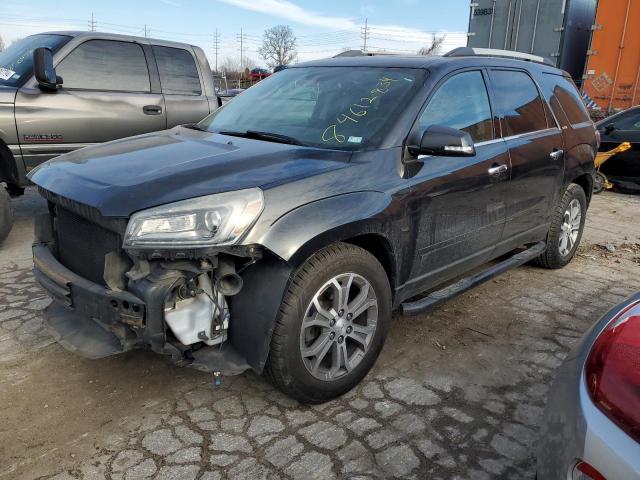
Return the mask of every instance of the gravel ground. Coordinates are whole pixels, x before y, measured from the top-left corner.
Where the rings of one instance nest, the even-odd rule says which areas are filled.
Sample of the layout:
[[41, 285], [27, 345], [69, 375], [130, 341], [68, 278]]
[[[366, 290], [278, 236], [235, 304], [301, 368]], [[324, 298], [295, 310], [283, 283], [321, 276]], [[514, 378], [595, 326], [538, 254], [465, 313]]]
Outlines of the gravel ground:
[[43, 328], [40, 310], [49, 303], [30, 273], [31, 216], [45, 208], [33, 190], [16, 202], [18, 224], [0, 252], [0, 478], [164, 479], [279, 478], [306, 479], [403, 477], [436, 479], [533, 478], [537, 430], [549, 385], [558, 366], [576, 340], [601, 315], [640, 287], [640, 224], [637, 220], [640, 198], [607, 193], [594, 197], [582, 246], [576, 259], [562, 271], [548, 271], [528, 266], [517, 269], [418, 317], [396, 317], [380, 360], [359, 387], [342, 398], [320, 406], [305, 407], [285, 397], [253, 373], [223, 379], [222, 386], [214, 387], [211, 375], [174, 366], [160, 356], [138, 350], [115, 358], [92, 361], [73, 356], [54, 343]]

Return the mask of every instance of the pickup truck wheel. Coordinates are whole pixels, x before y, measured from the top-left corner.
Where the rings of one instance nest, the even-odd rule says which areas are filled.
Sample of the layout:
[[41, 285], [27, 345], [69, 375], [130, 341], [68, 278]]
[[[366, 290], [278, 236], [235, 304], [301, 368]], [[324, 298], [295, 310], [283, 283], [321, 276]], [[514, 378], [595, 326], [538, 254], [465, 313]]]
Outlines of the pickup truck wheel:
[[5, 188], [0, 185], [0, 242], [3, 242], [9, 234], [12, 228], [14, 219], [13, 209], [10, 197], [8, 193]]
[[535, 260], [536, 264], [543, 267], [553, 269], [561, 268], [568, 264], [575, 254], [582, 236], [586, 215], [586, 198], [584, 190], [578, 184], [570, 184], [555, 210], [547, 237], [547, 250]]
[[342, 395], [357, 385], [372, 367], [382, 347], [391, 315], [391, 296], [389, 283], [385, 270], [373, 255], [361, 248], [350, 244], [338, 243], [317, 252], [298, 269], [283, 299], [274, 330], [265, 375], [280, 390], [304, 403], [320, 403]]

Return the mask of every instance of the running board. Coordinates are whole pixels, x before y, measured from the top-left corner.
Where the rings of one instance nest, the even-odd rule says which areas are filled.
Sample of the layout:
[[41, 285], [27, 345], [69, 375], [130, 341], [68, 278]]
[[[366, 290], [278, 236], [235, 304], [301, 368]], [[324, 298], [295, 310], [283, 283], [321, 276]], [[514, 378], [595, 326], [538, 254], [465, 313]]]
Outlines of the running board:
[[481, 272], [471, 276], [463, 278], [456, 282], [440, 290], [434, 291], [425, 297], [413, 302], [406, 302], [401, 304], [401, 310], [404, 315], [415, 315], [435, 306], [475, 287], [513, 268], [515, 268], [536, 258], [546, 250], [546, 242], [539, 242], [503, 261]]

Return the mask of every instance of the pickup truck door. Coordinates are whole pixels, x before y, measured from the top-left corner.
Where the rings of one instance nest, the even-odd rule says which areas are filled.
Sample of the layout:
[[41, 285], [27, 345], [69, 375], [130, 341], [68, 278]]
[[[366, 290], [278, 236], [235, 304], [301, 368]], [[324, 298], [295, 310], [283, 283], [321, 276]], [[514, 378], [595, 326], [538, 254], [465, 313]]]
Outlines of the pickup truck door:
[[524, 244], [545, 239], [551, 217], [563, 180], [565, 147], [562, 132], [552, 116], [549, 107], [543, 99], [536, 84], [527, 72], [521, 70], [493, 69], [489, 71], [497, 112], [500, 118], [502, 133], [508, 148], [511, 161], [511, 176], [508, 182], [505, 198], [506, 206], [506, 222], [498, 253], [503, 253]]
[[157, 77], [149, 76], [148, 60], [153, 61], [149, 48], [136, 42], [91, 39], [80, 44], [56, 64], [56, 73], [63, 78], [63, 86], [54, 92], [47, 92], [29, 84], [19, 90], [16, 98], [15, 113], [18, 133], [27, 171], [48, 159], [84, 146], [166, 128], [166, 116], [163, 96], [160, 92]]
[[407, 290], [417, 292], [430, 288], [485, 262], [490, 259], [496, 243], [500, 239], [505, 219], [505, 186], [510, 174], [509, 156], [505, 143], [495, 135], [492, 110], [486, 88], [484, 71], [477, 69], [453, 74], [440, 83], [429, 100], [419, 120], [420, 137], [429, 125], [440, 125], [460, 129], [470, 133], [475, 143], [476, 154], [470, 157], [430, 156], [421, 159], [418, 172], [408, 180], [412, 185], [408, 200], [408, 210], [411, 221], [409, 228], [415, 230], [415, 258]]
[[167, 128], [182, 124], [199, 122], [210, 113], [209, 104], [200, 74], [197, 62], [192, 52], [185, 49], [156, 45], [152, 46], [158, 68], [161, 86], [165, 101], [167, 117]]

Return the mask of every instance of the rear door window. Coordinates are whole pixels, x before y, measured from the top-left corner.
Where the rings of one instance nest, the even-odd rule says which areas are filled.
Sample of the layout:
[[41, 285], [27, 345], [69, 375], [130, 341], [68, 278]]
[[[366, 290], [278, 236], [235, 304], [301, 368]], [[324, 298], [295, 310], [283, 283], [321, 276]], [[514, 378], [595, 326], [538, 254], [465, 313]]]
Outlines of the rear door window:
[[106, 40], [90, 40], [81, 44], [59, 63], [56, 68], [56, 73], [63, 78], [63, 87], [69, 89], [133, 92], [150, 92], [150, 83], [148, 69], [145, 56], [142, 47], [135, 43]]
[[503, 136], [511, 136], [524, 134], [537, 131], [544, 130], [548, 127], [543, 101], [535, 84], [529, 75], [521, 71], [503, 70], [491, 70], [491, 77], [495, 94], [495, 102], [503, 120]]
[[434, 125], [439, 125], [462, 130], [469, 133], [476, 143], [494, 139], [494, 134], [491, 109], [487, 92], [481, 71], [467, 71], [453, 76], [448, 79], [440, 86], [431, 99], [420, 118], [419, 124], [421, 136], [428, 127]]
[[590, 117], [578, 92], [575, 86], [571, 80], [559, 75], [544, 73], [542, 76], [542, 86], [545, 95], [549, 101], [553, 103], [553, 99], [557, 100], [565, 114], [570, 124], [574, 125], [590, 121]]
[[202, 93], [197, 67], [194, 59], [190, 52], [186, 50], [177, 48], [157, 46], [153, 46], [153, 50], [155, 55], [160, 77], [161, 86], [164, 94], [199, 95]]

